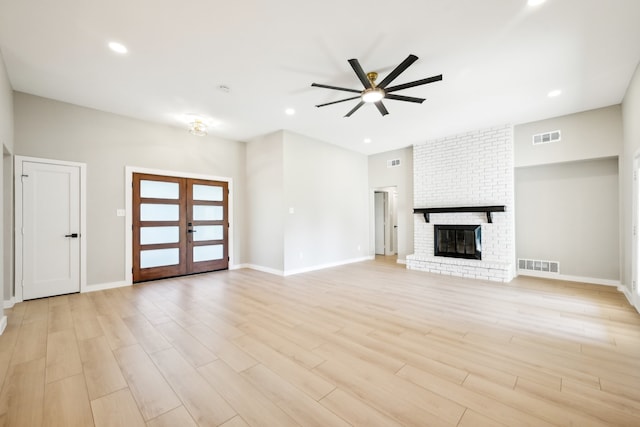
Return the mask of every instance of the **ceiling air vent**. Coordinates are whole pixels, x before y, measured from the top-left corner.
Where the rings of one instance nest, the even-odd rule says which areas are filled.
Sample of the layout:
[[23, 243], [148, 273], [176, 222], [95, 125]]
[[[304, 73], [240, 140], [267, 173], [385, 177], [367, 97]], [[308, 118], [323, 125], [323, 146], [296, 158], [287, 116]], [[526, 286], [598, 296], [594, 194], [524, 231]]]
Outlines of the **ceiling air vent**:
[[533, 145], [545, 144], [553, 142], [557, 142], [561, 140], [561, 130], [556, 130], [554, 131], [533, 135], [532, 139]]
[[387, 160], [387, 167], [389, 168], [396, 167], [400, 166], [400, 159], [393, 159], [391, 160]]

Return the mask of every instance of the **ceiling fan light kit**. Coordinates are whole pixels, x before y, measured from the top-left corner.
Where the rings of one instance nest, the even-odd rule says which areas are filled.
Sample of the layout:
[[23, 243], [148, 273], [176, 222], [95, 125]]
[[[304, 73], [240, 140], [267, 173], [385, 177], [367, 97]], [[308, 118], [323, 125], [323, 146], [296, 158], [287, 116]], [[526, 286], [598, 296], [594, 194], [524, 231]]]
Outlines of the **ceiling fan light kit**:
[[344, 116], [349, 117], [363, 105], [366, 103], [373, 103], [377, 108], [382, 116], [389, 114], [381, 100], [387, 99], [417, 103], [422, 103], [426, 99], [400, 95], [396, 95], [391, 93], [401, 90], [442, 80], [442, 74], [419, 80], [391, 87], [386, 87], [419, 58], [411, 54], [377, 85], [375, 82], [378, 76], [376, 72], [365, 73], [357, 59], [351, 59], [348, 61], [357, 76], [364, 87], [364, 90], [359, 90], [314, 83], [310, 86], [355, 93], [360, 95], [318, 105], [315, 107], [321, 107], [351, 100], [360, 99], [359, 103]]

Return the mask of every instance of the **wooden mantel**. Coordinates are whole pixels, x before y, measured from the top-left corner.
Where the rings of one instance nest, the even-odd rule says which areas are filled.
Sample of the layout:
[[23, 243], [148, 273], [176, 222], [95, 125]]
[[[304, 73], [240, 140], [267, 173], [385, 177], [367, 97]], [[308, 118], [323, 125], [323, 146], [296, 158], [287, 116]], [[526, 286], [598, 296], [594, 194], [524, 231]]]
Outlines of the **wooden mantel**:
[[492, 212], [505, 212], [505, 208], [504, 204], [499, 206], [478, 206], [456, 207], [446, 207], [424, 208], [414, 208], [414, 214], [423, 214], [426, 222], [429, 223], [429, 215], [432, 213], [456, 213], [479, 212], [483, 212], [486, 214], [488, 223], [492, 223]]

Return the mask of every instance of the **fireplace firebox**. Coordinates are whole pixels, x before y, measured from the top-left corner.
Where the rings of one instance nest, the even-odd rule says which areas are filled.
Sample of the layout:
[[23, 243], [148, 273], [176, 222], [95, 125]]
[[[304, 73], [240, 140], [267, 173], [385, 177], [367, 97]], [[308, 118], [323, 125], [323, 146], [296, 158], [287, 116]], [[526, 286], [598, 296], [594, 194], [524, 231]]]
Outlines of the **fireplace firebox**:
[[434, 225], [434, 255], [437, 256], [473, 259], [481, 260], [481, 225]]

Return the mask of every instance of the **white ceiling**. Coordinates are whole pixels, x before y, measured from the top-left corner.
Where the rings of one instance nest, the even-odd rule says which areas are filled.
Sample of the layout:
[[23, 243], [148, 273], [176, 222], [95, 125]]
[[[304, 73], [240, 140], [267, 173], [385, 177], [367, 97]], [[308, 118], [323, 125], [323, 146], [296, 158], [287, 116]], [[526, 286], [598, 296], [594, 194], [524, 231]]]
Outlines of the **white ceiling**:
[[[456, 133], [510, 123], [517, 124], [620, 103], [640, 57], [640, 0], [548, 0], [538, 7], [529, 7], [526, 0], [324, 0], [318, 3], [301, 0], [57, 0], [0, 0], [0, 46], [12, 85], [15, 90], [150, 121], [185, 127], [184, 113], [202, 114], [217, 124], [209, 133], [224, 138], [243, 141], [283, 128], [367, 154], [381, 152]], [[347, 60], [357, 57], [365, 71], [378, 71], [381, 79], [411, 53], [420, 59], [394, 81], [396, 85], [442, 73], [444, 81], [401, 91], [396, 94], [428, 98], [421, 104], [385, 100], [389, 115], [383, 118], [373, 105], [366, 105], [349, 118], [343, 117], [358, 100], [317, 108], [313, 105], [349, 97], [349, 93], [310, 87], [311, 82], [362, 89]], [[130, 48], [126, 55], [118, 55], [107, 49], [107, 42], [116, 40]], [[560, 97], [547, 98], [548, 91], [562, 89]], [[285, 108], [295, 108], [295, 116], [284, 115]], [[222, 85], [230, 87], [229, 93], [218, 89]]]

